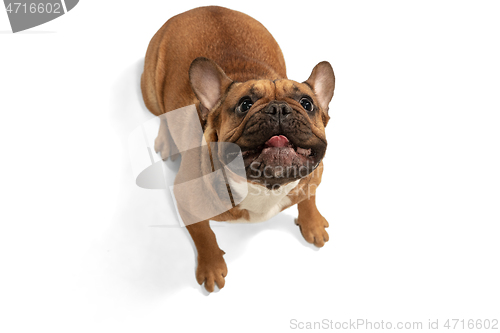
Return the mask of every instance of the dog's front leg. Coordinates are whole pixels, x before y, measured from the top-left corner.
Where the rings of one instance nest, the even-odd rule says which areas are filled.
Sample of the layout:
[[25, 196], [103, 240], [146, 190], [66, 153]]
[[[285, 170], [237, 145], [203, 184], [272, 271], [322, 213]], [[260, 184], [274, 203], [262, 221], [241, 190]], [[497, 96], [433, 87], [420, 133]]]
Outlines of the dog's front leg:
[[203, 221], [188, 225], [187, 228], [195, 244], [198, 255], [198, 264], [196, 272], [196, 277], [197, 281], [200, 285], [205, 283], [206, 291], [213, 292], [215, 283], [216, 283], [221, 290], [225, 283], [225, 277], [227, 274], [227, 267], [223, 256], [224, 252], [218, 246], [215, 235], [211, 228], [210, 229], [209, 221]]
[[316, 206], [315, 199], [315, 194], [307, 199], [298, 203], [298, 216], [296, 223], [300, 228], [302, 234], [306, 241], [313, 244], [318, 247], [323, 247], [325, 243], [329, 240], [329, 236], [326, 230], [325, 230], [329, 225], [325, 218], [320, 214]]

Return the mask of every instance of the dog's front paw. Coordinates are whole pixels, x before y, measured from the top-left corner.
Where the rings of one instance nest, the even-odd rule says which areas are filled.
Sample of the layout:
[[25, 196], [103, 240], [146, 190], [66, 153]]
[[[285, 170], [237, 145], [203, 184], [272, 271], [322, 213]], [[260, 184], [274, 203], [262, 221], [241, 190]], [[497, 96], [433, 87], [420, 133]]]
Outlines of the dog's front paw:
[[203, 256], [198, 256], [198, 265], [196, 275], [197, 282], [201, 285], [205, 282], [205, 289], [209, 292], [213, 292], [215, 284], [216, 282], [220, 290], [225, 286], [225, 277], [227, 274], [227, 267], [221, 251], [221, 255]]
[[316, 216], [307, 217], [307, 218], [300, 216], [294, 221], [300, 228], [302, 234], [305, 240], [309, 243], [313, 244], [318, 247], [323, 247], [328, 240], [329, 240], [329, 236], [326, 230], [325, 230], [329, 225], [325, 218], [319, 214], [314, 215]]

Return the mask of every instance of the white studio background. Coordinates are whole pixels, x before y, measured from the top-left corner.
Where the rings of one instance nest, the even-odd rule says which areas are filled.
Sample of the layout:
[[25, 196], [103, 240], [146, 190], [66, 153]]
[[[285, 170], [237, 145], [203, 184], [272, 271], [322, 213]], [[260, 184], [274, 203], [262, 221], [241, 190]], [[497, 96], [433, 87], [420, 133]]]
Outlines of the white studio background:
[[168, 196], [161, 190], [145, 190], [135, 186], [127, 151], [127, 135], [142, 122], [150, 118], [141, 99], [139, 83], [143, 58], [151, 37], [169, 17], [207, 3], [199, 1], [86, 1], [60, 18], [22, 33], [11, 34], [6, 12], [0, 10], [0, 139], [1, 159], [0, 260], [0, 332], [289, 332], [292, 318], [302, 322], [327, 320], [419, 321], [456, 319], [500, 319], [499, 255], [500, 209], [500, 98], [499, 2], [423, 1], [246, 2], [222, 1], [218, 4], [247, 13], [263, 23], [274, 36], [284, 52], [290, 79], [305, 81], [316, 63], [328, 59], [335, 71], [337, 83], [327, 134], [329, 143], [323, 183], [318, 190], [317, 205], [330, 224], [330, 241], [320, 251], [304, 242], [292, 219], [298, 214], [294, 207], [263, 224], [214, 227], [221, 248], [225, 250], [229, 272], [224, 289], [208, 296], [194, 280], [195, 253], [186, 229], [159, 226], [173, 220]]

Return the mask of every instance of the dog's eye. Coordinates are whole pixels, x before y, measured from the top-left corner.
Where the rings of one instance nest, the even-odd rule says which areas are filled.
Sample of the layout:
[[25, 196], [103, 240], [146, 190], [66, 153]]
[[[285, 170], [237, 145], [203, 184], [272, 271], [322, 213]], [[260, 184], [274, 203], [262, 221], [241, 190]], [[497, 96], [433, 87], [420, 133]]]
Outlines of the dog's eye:
[[313, 105], [309, 98], [302, 98], [300, 101], [300, 103], [305, 110], [310, 112], [311, 111], [313, 110]]
[[239, 105], [239, 111], [243, 113], [245, 113], [252, 107], [253, 103], [251, 99], [247, 97], [243, 99], [242, 99]]

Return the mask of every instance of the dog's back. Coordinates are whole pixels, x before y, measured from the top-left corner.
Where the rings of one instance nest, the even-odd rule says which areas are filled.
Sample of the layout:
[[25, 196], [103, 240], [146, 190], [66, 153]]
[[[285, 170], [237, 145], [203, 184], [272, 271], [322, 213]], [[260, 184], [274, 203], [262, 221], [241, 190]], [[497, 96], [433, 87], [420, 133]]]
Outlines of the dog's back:
[[253, 79], [271, 79], [286, 78], [285, 62], [280, 48], [272, 36], [262, 24], [245, 14], [222, 7], [212, 6], [197, 8], [173, 17], [167, 21], [151, 40], [146, 54], [144, 72], [141, 79], [141, 87], [144, 100], [147, 107], [153, 114], [159, 115], [184, 106], [198, 103], [189, 82], [189, 67], [192, 61], [198, 57], [204, 57], [214, 60], [232, 80], [241, 82]]

